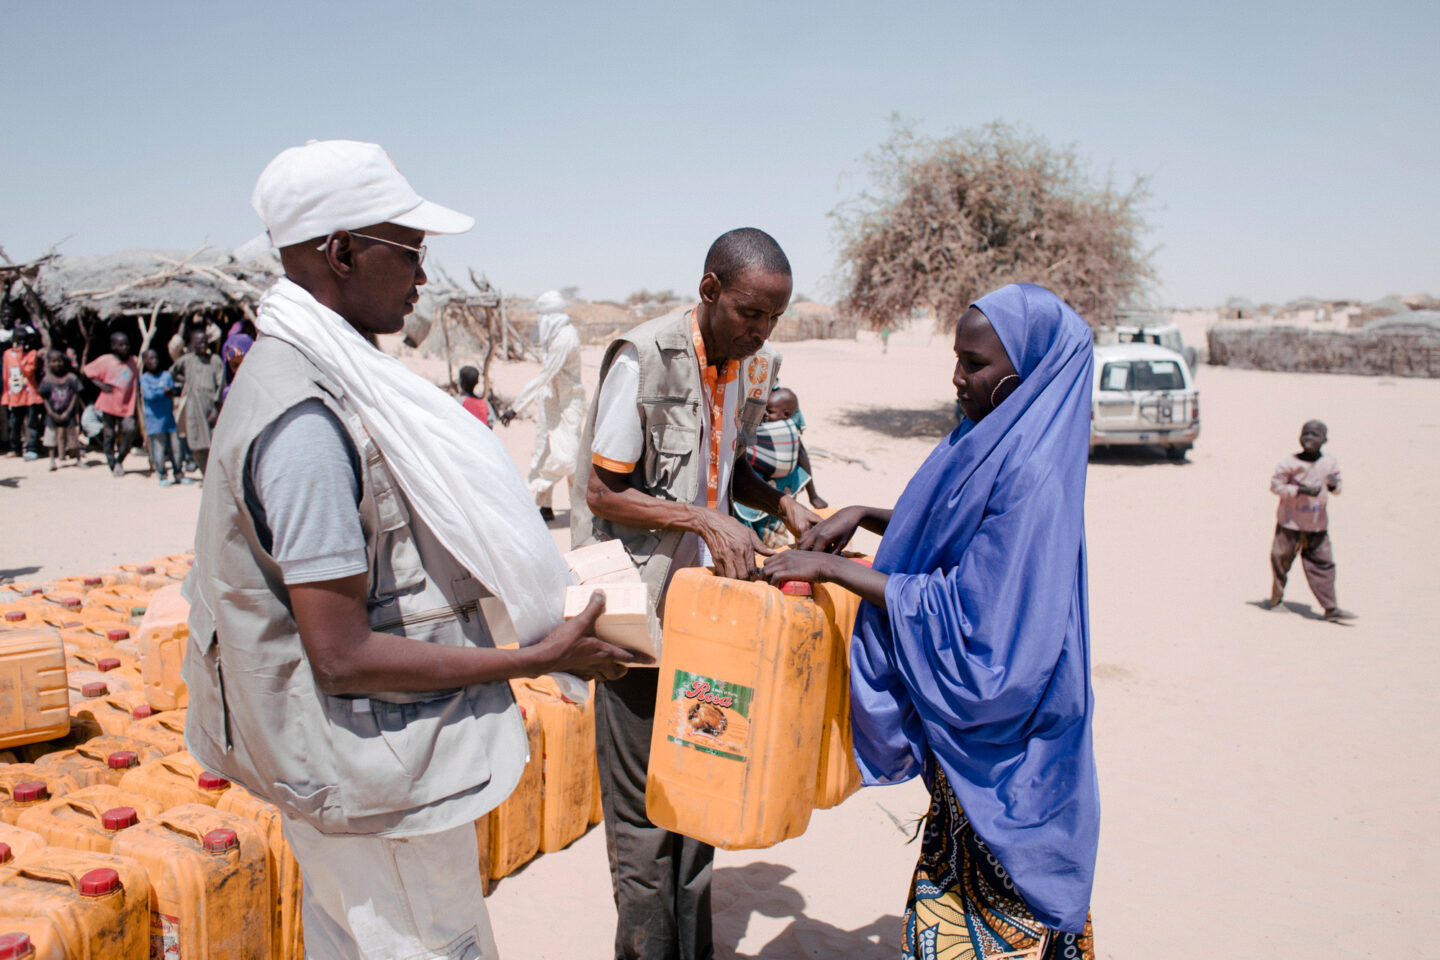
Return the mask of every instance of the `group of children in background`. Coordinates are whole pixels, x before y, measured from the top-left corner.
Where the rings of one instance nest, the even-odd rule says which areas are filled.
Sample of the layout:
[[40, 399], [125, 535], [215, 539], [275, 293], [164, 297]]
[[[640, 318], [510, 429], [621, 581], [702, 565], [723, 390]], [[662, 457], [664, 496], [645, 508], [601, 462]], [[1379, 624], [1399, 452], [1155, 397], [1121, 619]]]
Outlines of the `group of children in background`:
[[[4, 393], [0, 398], [8, 413], [10, 454], [35, 461], [48, 449], [52, 472], [67, 458], [83, 464], [83, 454], [96, 440], [114, 477], [124, 476], [123, 462], [143, 429], [154, 471], [161, 486], [196, 482], [186, 472], [204, 474], [211, 432], [229, 383], [254, 340], [247, 323], [232, 325], [221, 358], [213, 352], [216, 328], [199, 327], [177, 333], [168, 346], [173, 365], [163, 369], [161, 354], [153, 348], [144, 351], [141, 370], [132, 354], [130, 337], [120, 330], [110, 334], [109, 351], [75, 371], [72, 352], [53, 348], [42, 353], [39, 333], [25, 325], [14, 330], [3, 358]], [[91, 405], [82, 402], [87, 381], [97, 393]]]

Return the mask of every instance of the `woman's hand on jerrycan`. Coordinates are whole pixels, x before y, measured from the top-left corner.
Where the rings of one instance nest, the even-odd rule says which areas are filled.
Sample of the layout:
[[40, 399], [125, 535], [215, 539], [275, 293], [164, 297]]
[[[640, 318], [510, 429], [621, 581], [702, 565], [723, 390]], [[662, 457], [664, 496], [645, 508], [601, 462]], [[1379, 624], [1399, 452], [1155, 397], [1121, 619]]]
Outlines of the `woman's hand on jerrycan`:
[[849, 543], [865, 516], [865, 508], [860, 506], [853, 506], [843, 508], [811, 527], [799, 539], [797, 546], [799, 550], [838, 553]]

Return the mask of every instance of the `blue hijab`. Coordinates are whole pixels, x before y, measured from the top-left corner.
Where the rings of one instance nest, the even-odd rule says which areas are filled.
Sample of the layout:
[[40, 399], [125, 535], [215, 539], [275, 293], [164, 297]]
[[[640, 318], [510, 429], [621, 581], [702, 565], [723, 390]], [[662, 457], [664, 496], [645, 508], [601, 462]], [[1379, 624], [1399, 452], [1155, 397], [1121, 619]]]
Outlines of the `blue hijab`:
[[932, 452], [901, 495], [873, 566], [889, 575], [885, 610], [862, 604], [852, 644], [852, 704], [855, 753], [866, 784], [896, 783], [919, 775], [933, 753], [980, 838], [994, 851], [1037, 919], [1062, 932], [1081, 932], [1088, 912], [1098, 840], [1099, 798], [1092, 749], [1084, 505], [1093, 368], [1091, 329], [1075, 311], [1046, 288], [1024, 283], [999, 289], [973, 304], [989, 319], [1021, 379], [1017, 389], [979, 423], [964, 422]]

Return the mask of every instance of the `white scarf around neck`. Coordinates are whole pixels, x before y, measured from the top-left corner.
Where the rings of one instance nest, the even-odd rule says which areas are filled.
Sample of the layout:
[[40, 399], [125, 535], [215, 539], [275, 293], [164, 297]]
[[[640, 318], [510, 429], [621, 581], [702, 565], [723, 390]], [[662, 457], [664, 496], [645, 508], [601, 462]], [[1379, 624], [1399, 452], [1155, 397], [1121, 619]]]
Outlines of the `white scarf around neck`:
[[[501, 601], [523, 646], [539, 641], [561, 622], [565, 588], [574, 582], [509, 454], [491, 431], [447, 394], [365, 340], [353, 326], [288, 278], [281, 278], [261, 299], [256, 320], [257, 332], [289, 342], [345, 391], [347, 401], [354, 407], [413, 510], [454, 558]], [[588, 685], [567, 673], [554, 675], [567, 698], [582, 703], [588, 696]]]

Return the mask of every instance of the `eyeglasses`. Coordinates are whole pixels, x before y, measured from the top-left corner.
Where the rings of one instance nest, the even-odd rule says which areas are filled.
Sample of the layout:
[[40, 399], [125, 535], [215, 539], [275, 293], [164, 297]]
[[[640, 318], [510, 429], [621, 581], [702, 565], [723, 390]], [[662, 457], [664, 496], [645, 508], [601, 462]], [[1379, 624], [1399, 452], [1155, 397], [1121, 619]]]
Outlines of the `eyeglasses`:
[[[423, 265], [427, 252], [427, 247], [424, 243], [416, 247], [379, 237], [348, 231], [351, 236], [382, 243], [403, 249], [410, 252], [413, 256], [412, 266], [417, 269]], [[317, 249], [324, 252], [329, 243], [330, 237], [327, 237]]]

